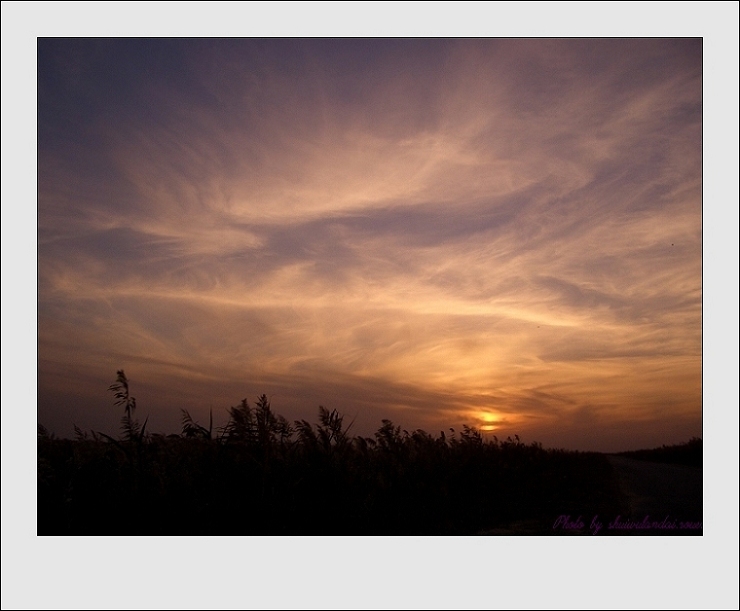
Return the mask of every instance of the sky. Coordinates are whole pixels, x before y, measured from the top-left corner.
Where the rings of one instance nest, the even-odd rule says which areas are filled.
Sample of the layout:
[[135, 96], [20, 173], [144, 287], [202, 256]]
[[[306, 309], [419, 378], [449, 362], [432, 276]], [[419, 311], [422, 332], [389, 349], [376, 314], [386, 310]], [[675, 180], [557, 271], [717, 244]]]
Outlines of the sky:
[[701, 38], [503, 39], [75, 39], [39, 38], [37, 50], [38, 151], [38, 421], [60, 436], [73, 435], [73, 427], [115, 432], [121, 416], [108, 387], [123, 368], [150, 431], [178, 432], [182, 408], [202, 422], [226, 423], [227, 408], [266, 393], [274, 410], [290, 419], [316, 420], [319, 405], [342, 412], [356, 434], [371, 435], [386, 418], [410, 431], [420, 428], [433, 433], [468, 424], [500, 438], [512, 435], [550, 447], [611, 451], [683, 442], [702, 433], [702, 195], [703, 44]]

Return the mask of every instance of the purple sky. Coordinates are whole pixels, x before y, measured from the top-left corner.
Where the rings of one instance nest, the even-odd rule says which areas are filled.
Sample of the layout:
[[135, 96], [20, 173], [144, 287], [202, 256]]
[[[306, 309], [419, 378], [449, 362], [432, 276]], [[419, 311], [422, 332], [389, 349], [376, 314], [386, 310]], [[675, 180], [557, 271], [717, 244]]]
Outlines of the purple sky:
[[702, 39], [559, 39], [181, 40], [39, 39], [38, 55], [38, 420], [59, 434], [69, 434], [73, 426], [111, 430], [119, 416], [106, 389], [122, 367], [153, 430], [178, 430], [181, 407], [203, 420], [212, 407], [218, 423], [229, 406], [266, 392], [279, 414], [312, 420], [319, 404], [342, 411], [367, 435], [387, 417], [407, 428], [434, 431], [464, 423], [550, 445], [607, 450], [679, 442], [702, 433]]

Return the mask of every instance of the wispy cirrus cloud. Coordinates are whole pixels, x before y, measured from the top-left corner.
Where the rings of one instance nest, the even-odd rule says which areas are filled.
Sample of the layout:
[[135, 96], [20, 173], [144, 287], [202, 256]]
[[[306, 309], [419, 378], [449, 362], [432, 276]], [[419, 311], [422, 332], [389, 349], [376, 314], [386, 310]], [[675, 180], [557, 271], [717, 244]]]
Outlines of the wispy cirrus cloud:
[[301, 397], [315, 396], [318, 388], [358, 412], [382, 404], [412, 427], [495, 414], [502, 426], [551, 435], [542, 423], [560, 420], [565, 428], [549, 440], [574, 444], [587, 422], [603, 431], [580, 446], [607, 447], [632, 421], [658, 438], [667, 419], [685, 437], [701, 419], [701, 218], [702, 52], [700, 40], [592, 40], [40, 41], [39, 64], [39, 351], [41, 415], [64, 419], [42, 403], [54, 387], [72, 393], [76, 385], [54, 371], [95, 369], [103, 387], [114, 369], [132, 363], [132, 375], [153, 389], [170, 375], [186, 386], [201, 377], [230, 388], [241, 384], [254, 394], [271, 384], [298, 415]]

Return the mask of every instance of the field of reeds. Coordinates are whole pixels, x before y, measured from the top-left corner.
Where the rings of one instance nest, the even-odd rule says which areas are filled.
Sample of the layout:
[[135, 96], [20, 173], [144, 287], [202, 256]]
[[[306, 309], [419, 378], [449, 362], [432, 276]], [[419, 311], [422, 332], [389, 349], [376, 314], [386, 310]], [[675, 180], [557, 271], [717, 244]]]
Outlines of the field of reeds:
[[515, 439], [487, 440], [474, 427], [435, 435], [418, 430], [409, 433], [385, 419], [373, 437], [352, 436], [341, 414], [320, 407], [316, 424], [303, 420], [291, 423], [274, 412], [264, 394], [251, 406], [246, 399], [229, 410], [229, 422], [218, 429], [195, 422], [186, 411], [182, 415], [182, 431], [176, 435], [151, 434], [135, 418], [136, 401], [130, 396], [127, 379], [121, 370], [111, 390], [124, 413], [119, 436], [76, 430], [77, 439], [56, 439], [40, 426], [38, 437], [38, 535], [467, 535], [496, 532], [520, 532], [524, 534], [564, 534], [552, 526], [559, 515], [615, 514], [625, 508], [611, 466], [602, 454], [547, 449]]

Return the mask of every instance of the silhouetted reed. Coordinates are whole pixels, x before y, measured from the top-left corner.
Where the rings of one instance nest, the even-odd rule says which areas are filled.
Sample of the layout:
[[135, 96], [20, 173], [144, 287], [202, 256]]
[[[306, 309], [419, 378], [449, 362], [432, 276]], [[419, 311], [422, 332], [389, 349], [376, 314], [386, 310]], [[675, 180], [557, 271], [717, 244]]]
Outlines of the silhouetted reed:
[[183, 409], [181, 435], [148, 434], [133, 418], [135, 403], [122, 370], [110, 389], [125, 412], [119, 439], [99, 433], [86, 434], [76, 427], [77, 440], [57, 440], [40, 426], [38, 437], [38, 534], [178, 534], [269, 535], [472, 534], [527, 519], [535, 532], [550, 533], [553, 517], [563, 513], [612, 511], [621, 502], [607, 461], [601, 454], [546, 450], [536, 443], [526, 445], [517, 438], [487, 440], [473, 426], [435, 436], [421, 430], [409, 433], [385, 419], [373, 437], [351, 436], [340, 412], [319, 407], [317, 425], [301, 419], [293, 424], [273, 412], [265, 394], [251, 407], [246, 399], [228, 410], [228, 424], [214, 432], [212, 412], [208, 428], [199, 424]]

